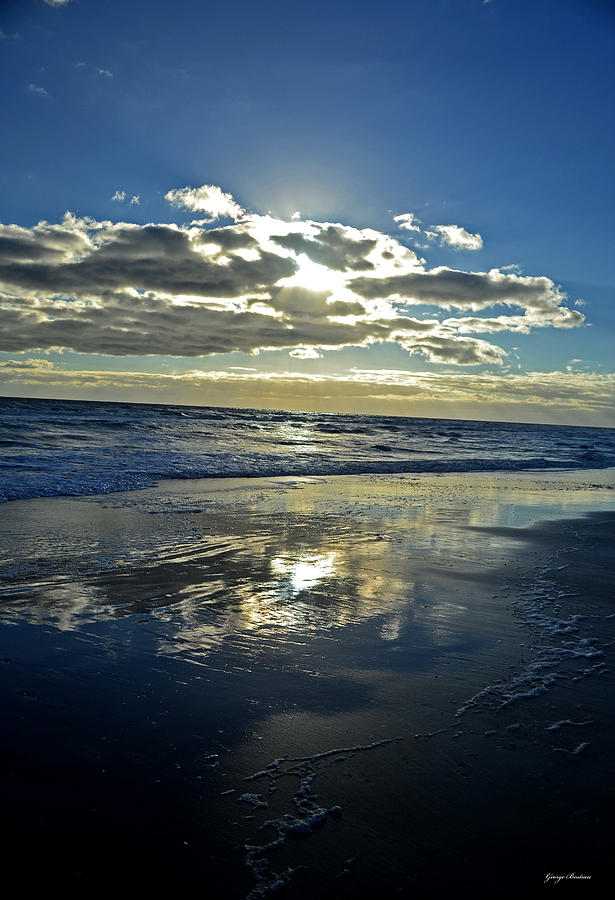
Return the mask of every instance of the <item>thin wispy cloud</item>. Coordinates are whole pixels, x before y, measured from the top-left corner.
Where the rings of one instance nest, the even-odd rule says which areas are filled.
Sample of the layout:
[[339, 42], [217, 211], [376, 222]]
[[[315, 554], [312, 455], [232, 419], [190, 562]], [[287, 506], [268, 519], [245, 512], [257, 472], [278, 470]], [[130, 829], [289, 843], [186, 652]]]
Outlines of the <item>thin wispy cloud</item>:
[[55, 8], [59, 8], [68, 5], [72, 0], [44, 0], [44, 3], [49, 6]]
[[91, 79], [98, 79], [109, 80], [114, 79], [114, 73], [109, 68], [96, 65], [89, 64], [82, 60], [73, 64], [74, 69], [82, 73], [82, 75]]
[[[547, 276], [524, 276], [496, 269], [475, 273], [440, 266], [431, 268], [409, 248], [385, 232], [335, 223], [257, 215], [245, 211], [230, 194], [210, 185], [171, 193], [172, 201], [216, 217], [238, 217], [234, 223], [215, 227], [202, 221], [185, 224], [113, 222], [77, 217], [69, 213], [56, 225], [42, 222], [32, 228], [0, 225], [1, 352], [64, 349], [115, 356], [138, 355], [204, 356], [232, 352], [256, 353], [265, 349], [286, 351], [299, 360], [316, 358], [329, 350], [388, 342], [432, 362], [458, 366], [501, 365], [508, 354], [491, 337], [504, 332], [528, 334], [538, 328], [570, 329], [584, 324], [584, 314], [568, 306], [566, 294]], [[118, 189], [111, 200], [137, 206], [139, 197]]]
[[43, 97], [48, 97], [48, 92], [45, 88], [34, 83], [30, 83], [27, 87], [29, 93]]

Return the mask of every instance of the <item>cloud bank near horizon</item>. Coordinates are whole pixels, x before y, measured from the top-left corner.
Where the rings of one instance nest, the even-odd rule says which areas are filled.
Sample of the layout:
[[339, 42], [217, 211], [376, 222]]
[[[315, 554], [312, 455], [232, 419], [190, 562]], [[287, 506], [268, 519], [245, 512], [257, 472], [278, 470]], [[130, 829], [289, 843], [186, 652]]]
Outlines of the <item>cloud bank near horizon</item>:
[[491, 416], [517, 420], [559, 423], [593, 424], [600, 423], [615, 427], [615, 374], [580, 371], [570, 367], [563, 371], [514, 373], [484, 372], [451, 372], [445, 373], [353, 368], [348, 371], [328, 374], [299, 373], [291, 371], [263, 372], [245, 367], [236, 367], [231, 371], [195, 371], [179, 373], [157, 373], [118, 371], [76, 371], [57, 367], [51, 360], [43, 358], [0, 361], [0, 390], [11, 392], [15, 385], [30, 396], [77, 396], [87, 399], [125, 399], [127, 395], [140, 401], [254, 408], [316, 409], [326, 412], [373, 412], [406, 415], [436, 415], [454, 418]]
[[[99, 221], [67, 213], [58, 225], [43, 221], [32, 227], [0, 224], [0, 352], [63, 350], [112, 356], [163, 355], [193, 357], [238, 351], [253, 354], [265, 349], [284, 350], [299, 358], [314, 358], [329, 350], [391, 341], [431, 362], [462, 366], [501, 365], [507, 353], [490, 338], [501, 332], [527, 333], [540, 328], [570, 329], [584, 324], [584, 314], [567, 306], [565, 293], [547, 276], [527, 276], [494, 268], [486, 273], [428, 266], [425, 260], [394, 237], [371, 228], [250, 213], [219, 187], [206, 185], [167, 192], [168, 203], [207, 217], [182, 224]], [[415, 218], [406, 213], [402, 223], [412, 227]]]

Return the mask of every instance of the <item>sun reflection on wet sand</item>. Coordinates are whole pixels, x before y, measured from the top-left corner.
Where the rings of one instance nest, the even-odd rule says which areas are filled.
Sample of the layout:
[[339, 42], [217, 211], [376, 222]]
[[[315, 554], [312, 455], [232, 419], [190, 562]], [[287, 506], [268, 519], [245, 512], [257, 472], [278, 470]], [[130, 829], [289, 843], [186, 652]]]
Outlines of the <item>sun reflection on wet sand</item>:
[[304, 590], [312, 588], [335, 572], [335, 565], [338, 555], [335, 551], [327, 554], [307, 554], [297, 559], [286, 557], [275, 557], [271, 562], [271, 568], [274, 573], [288, 577], [290, 592], [296, 594]]
[[[171, 482], [164, 487], [113, 498], [16, 502], [7, 534], [29, 534], [28, 546], [38, 548], [28, 561], [39, 577], [14, 584], [7, 566], [0, 610], [4, 616], [52, 624], [65, 631], [119, 619], [157, 629], [160, 654], [204, 657], [233, 647], [250, 657], [270, 651], [273, 646], [379, 619], [378, 632], [384, 646], [420, 641], [435, 648], [457, 644], [471, 626], [473, 612], [466, 585], [494, 566], [502, 565], [518, 545], [511, 530], [504, 538], [484, 526], [527, 524], [548, 510], [572, 513], [590, 504], [613, 502], [609, 476], [603, 474], [601, 491], [592, 473], [570, 484], [563, 475], [546, 476], [510, 479], [501, 476], [397, 477], [229, 480], [229, 484]], [[56, 537], [44, 526], [55, 503], [62, 507], [62, 523]], [[90, 571], [82, 572], [84, 535], [94, 536]], [[109, 553], [125, 536], [128, 522], [132, 533], [121, 559]], [[8, 547], [19, 570], [20, 544]]]

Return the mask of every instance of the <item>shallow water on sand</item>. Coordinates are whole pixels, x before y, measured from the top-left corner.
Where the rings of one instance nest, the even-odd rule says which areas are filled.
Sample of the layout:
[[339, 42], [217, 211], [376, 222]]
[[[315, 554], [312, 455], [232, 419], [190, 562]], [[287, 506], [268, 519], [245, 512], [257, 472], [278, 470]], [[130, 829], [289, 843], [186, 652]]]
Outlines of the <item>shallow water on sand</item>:
[[[579, 863], [599, 862], [603, 829], [587, 823], [602, 812], [595, 790], [609, 746], [604, 691], [610, 680], [610, 617], [599, 568], [582, 578], [602, 526], [565, 522], [589, 511], [615, 509], [611, 472], [514, 476], [392, 477], [168, 483], [159, 488], [98, 498], [20, 501], [4, 521], [0, 603], [4, 715], [10, 726], [4, 761], [15, 857], [35, 845], [52, 877], [76, 887], [106, 858], [109, 880], [191, 889], [205, 880], [217, 897], [265, 896], [281, 877], [289, 897], [402, 895], [446, 886], [445, 864], [457, 867], [460, 881], [488, 897], [495, 868], [511, 861], [542, 828], [545, 856], [517, 867], [532, 884], [577, 846]], [[573, 772], [575, 798], [562, 787]], [[553, 531], [536, 526], [542, 520], [561, 523]]]

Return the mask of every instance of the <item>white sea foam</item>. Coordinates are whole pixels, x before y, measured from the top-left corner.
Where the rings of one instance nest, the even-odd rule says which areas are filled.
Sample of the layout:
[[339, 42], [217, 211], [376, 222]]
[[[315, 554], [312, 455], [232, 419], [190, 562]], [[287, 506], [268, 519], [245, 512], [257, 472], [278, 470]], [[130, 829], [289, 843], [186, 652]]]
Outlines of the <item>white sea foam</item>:
[[262, 795], [257, 793], [244, 793], [238, 798], [237, 802], [245, 802], [250, 804], [253, 809], [262, 808], [268, 807], [268, 803], [264, 801]]
[[[298, 780], [298, 786], [290, 800], [292, 812], [284, 812], [276, 817], [265, 820], [259, 827], [259, 831], [268, 830], [274, 832], [271, 840], [260, 844], [245, 842], [245, 863], [254, 877], [255, 885], [248, 895], [246, 900], [260, 900], [289, 883], [296, 869], [288, 867], [282, 872], [275, 872], [271, 858], [286, 842], [288, 835], [307, 836], [324, 823], [329, 816], [339, 815], [342, 811], [341, 805], [327, 807], [320, 804], [312, 787], [319, 773], [330, 766], [353, 757], [362, 752], [372, 750], [402, 739], [388, 738], [365, 744], [327, 750], [310, 756], [277, 758], [262, 769], [246, 777], [247, 782], [267, 780], [270, 795], [276, 791], [281, 780], [289, 778]], [[238, 800], [250, 803], [254, 809], [268, 807], [260, 793], [244, 793]], [[350, 865], [354, 860], [346, 860], [345, 865]]]
[[[487, 685], [463, 704], [456, 712], [456, 716], [460, 717], [471, 711], [501, 709], [523, 700], [534, 698], [545, 693], [559, 680], [570, 678], [576, 679], [601, 671], [605, 665], [604, 661], [581, 670], [573, 666], [577, 661], [592, 660], [603, 656], [605, 651], [596, 645], [595, 639], [579, 634], [585, 617], [577, 613], [562, 619], [553, 614], [565, 598], [570, 596], [545, 575], [550, 571], [558, 571], [566, 567], [555, 570], [546, 567], [542, 569], [535, 583], [524, 592], [515, 605], [516, 614], [522, 624], [540, 636], [541, 644], [533, 645], [531, 649], [532, 653], [523, 670], [514, 676]], [[563, 640], [563, 636], [574, 636], [571, 640]], [[561, 726], [561, 722], [554, 724], [553, 728]]]
[[563, 726], [581, 727], [587, 725], [592, 724], [593, 720], [589, 719], [579, 722], [575, 722], [569, 719], [564, 719], [566, 720], [561, 720], [552, 724], [545, 729], [549, 732], [560, 730]]

